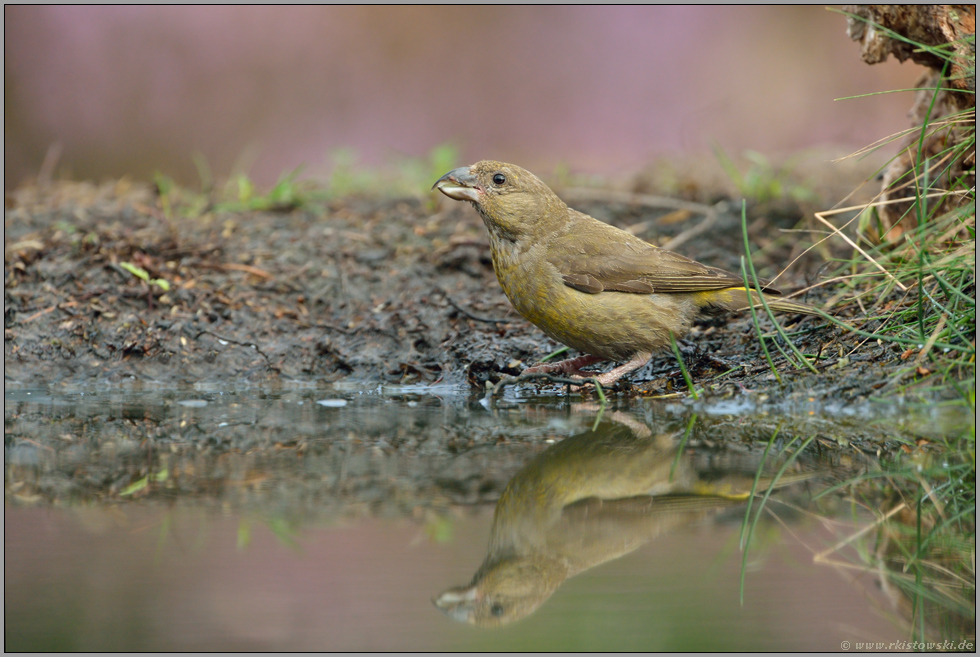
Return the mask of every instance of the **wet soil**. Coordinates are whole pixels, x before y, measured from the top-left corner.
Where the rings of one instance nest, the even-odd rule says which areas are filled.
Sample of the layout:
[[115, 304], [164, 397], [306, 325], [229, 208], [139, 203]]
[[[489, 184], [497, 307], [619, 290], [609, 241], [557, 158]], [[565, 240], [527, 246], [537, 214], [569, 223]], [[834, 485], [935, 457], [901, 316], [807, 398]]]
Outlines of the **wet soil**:
[[[229, 213], [207, 212], [188, 217], [159, 198], [150, 187], [121, 181], [100, 185], [64, 182], [18, 188], [5, 196], [4, 374], [6, 384], [92, 386], [119, 384], [171, 388], [207, 385], [218, 387], [316, 385], [330, 382], [470, 385], [476, 391], [535, 362], [560, 347], [514, 312], [494, 278], [485, 229], [470, 206], [441, 199], [362, 197], [339, 199], [319, 209]], [[893, 372], [906, 364], [900, 350], [847, 334], [817, 318], [788, 318], [786, 324], [801, 352], [822, 355], [817, 375], [796, 370], [776, 353], [783, 383], [778, 385], [761, 352], [750, 317], [745, 313], [700, 323], [681, 345], [694, 381], [725, 395], [779, 388], [779, 393], [852, 399], [866, 398], [895, 380]], [[698, 215], [600, 196], [574, 206], [661, 245], [704, 220]], [[713, 228], [676, 249], [705, 263], [737, 271], [742, 250], [741, 219], [736, 204], [721, 201]], [[763, 275], [772, 275], [803, 250], [777, 229], [794, 227], [801, 214], [769, 207], [750, 211], [750, 239], [764, 251], [756, 260]], [[666, 394], [686, 388], [673, 355], [665, 352], [616, 388], [620, 394]], [[783, 290], [814, 283], [822, 263], [812, 251], [779, 279]], [[857, 307], [841, 303], [832, 311], [844, 320], [857, 315]], [[150, 282], [130, 273], [127, 263], [146, 271]]]

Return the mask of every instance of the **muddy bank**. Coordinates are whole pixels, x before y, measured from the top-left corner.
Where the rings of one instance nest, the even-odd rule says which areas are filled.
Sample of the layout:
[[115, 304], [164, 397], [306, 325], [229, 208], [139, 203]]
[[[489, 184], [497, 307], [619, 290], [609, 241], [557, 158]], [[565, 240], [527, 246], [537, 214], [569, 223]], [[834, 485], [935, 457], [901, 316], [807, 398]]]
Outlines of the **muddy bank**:
[[[220, 387], [317, 385], [345, 380], [351, 383], [463, 384], [477, 390], [540, 359], [560, 347], [513, 312], [494, 277], [485, 230], [476, 213], [466, 205], [432, 198], [347, 198], [319, 208], [281, 212], [195, 213], [192, 217], [160, 200], [150, 188], [121, 181], [113, 184], [55, 183], [46, 187], [23, 187], [6, 195], [4, 383], [20, 386], [55, 384], [78, 386], [128, 385], [174, 387], [209, 385]], [[891, 373], [903, 363], [900, 349], [846, 334], [815, 317], [788, 326], [801, 352], [824, 355], [818, 375], [793, 369], [777, 354], [786, 392], [851, 399], [872, 395], [896, 382]], [[701, 323], [682, 345], [693, 378], [703, 384], [728, 371], [711, 385], [724, 394], [771, 388], [776, 382], [763, 357], [748, 313]], [[574, 206], [659, 244], [696, 227], [704, 216], [599, 197], [575, 201]], [[741, 221], [736, 203], [720, 202], [712, 228], [676, 249], [711, 265], [738, 271], [742, 246]], [[797, 224], [799, 214], [758, 210], [749, 218], [752, 244], [767, 248], [757, 262], [761, 275], [773, 275], [803, 249], [777, 231]], [[665, 353], [616, 388], [621, 392], [662, 394], [685, 388], [673, 356]], [[791, 290], [814, 282], [822, 263], [812, 252], [780, 278], [780, 288]], [[853, 318], [858, 308], [843, 303], [833, 311], [844, 319]], [[133, 273], [132, 265], [146, 272], [146, 280]]]

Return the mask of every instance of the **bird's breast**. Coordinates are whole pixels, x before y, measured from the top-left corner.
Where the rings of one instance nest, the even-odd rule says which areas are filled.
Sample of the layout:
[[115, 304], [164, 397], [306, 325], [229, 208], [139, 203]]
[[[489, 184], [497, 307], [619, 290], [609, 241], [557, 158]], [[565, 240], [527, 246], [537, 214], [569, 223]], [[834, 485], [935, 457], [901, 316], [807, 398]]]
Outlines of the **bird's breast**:
[[556, 269], [540, 255], [535, 253], [537, 246], [524, 250], [518, 244], [511, 242], [497, 243], [491, 251], [495, 273], [503, 291], [517, 311], [530, 322], [546, 330], [560, 321], [560, 299], [564, 286]]
[[690, 294], [641, 294], [606, 291], [598, 294], [589, 294], [566, 286], [559, 271], [547, 258], [547, 247], [542, 244], [523, 245], [519, 242], [495, 239], [491, 236], [492, 258], [497, 279], [514, 308], [526, 319], [555, 340], [582, 352], [613, 360], [623, 360], [640, 351], [652, 351], [669, 344], [671, 332], [681, 336], [688, 329], [696, 313], [696, 307]]

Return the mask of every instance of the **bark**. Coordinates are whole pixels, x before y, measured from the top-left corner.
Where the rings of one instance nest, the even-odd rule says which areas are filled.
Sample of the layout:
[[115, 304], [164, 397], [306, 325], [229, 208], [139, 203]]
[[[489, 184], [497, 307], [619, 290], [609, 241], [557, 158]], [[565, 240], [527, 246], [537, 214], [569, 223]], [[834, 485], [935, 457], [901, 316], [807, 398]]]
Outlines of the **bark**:
[[[975, 5], [850, 5], [843, 8], [848, 14], [848, 35], [862, 44], [862, 58], [869, 64], [883, 62], [890, 54], [900, 61], [910, 60], [927, 68], [916, 84], [917, 90], [910, 115], [914, 127], [928, 126], [920, 149], [921, 131], [916, 131], [904, 139], [900, 152], [884, 171], [882, 200], [913, 196], [925, 183], [932, 191], [958, 188], [975, 189], [975, 147], [952, 158], [950, 151], [975, 135]], [[880, 206], [879, 215], [890, 229], [888, 237], [892, 238], [917, 225], [912, 202]], [[967, 197], [949, 195], [930, 204], [931, 217], [967, 203]], [[921, 46], [941, 48], [950, 54], [948, 58], [923, 50]], [[928, 174], [923, 164], [927, 158], [929, 162]]]

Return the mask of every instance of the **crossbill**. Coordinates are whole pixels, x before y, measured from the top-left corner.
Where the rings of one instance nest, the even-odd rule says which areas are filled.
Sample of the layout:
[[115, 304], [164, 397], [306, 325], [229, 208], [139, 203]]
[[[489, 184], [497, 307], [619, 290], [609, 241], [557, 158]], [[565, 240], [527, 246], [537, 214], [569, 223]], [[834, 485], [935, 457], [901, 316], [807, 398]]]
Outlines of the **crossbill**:
[[[636, 421], [613, 412], [611, 420], [602, 421], [595, 429], [564, 439], [536, 456], [510, 480], [496, 505], [487, 556], [468, 585], [447, 590], [434, 600], [435, 605], [455, 620], [485, 627], [501, 626], [525, 617], [541, 606], [567, 578], [600, 564], [621, 557], [660, 535], [696, 521], [749, 498], [754, 480], [753, 473], [713, 473], [707, 478], [697, 472], [688, 454], [677, 455], [676, 435], [657, 435]], [[811, 477], [811, 473], [786, 475], [773, 485], [778, 488]], [[762, 478], [755, 490], [765, 492], [772, 480]]]
[[[483, 161], [447, 173], [432, 186], [451, 198], [472, 202], [488, 228], [494, 272], [509, 301], [522, 316], [552, 338], [586, 355], [557, 363], [534, 366], [525, 372], [552, 372], [574, 377], [593, 377], [580, 368], [605, 360], [627, 362], [597, 377], [600, 384], [609, 385], [648, 362], [655, 351], [670, 344], [672, 334], [678, 338], [685, 336], [700, 313], [738, 310], [760, 305], [757, 292], [747, 290], [740, 275], [700, 263], [653, 245], [633, 235], [568, 207], [556, 194], [535, 175], [515, 165], [492, 161]], [[780, 297], [777, 289], [765, 288], [764, 297], [772, 310], [804, 314], [819, 314], [808, 305]]]

